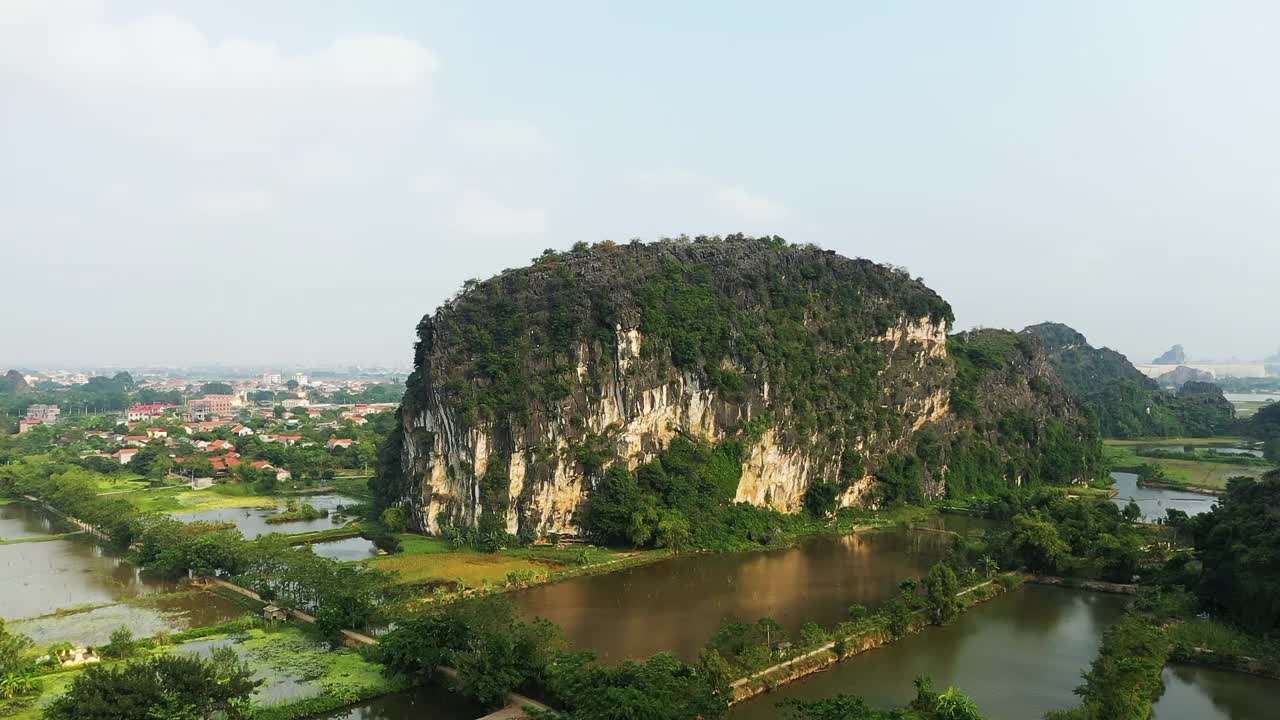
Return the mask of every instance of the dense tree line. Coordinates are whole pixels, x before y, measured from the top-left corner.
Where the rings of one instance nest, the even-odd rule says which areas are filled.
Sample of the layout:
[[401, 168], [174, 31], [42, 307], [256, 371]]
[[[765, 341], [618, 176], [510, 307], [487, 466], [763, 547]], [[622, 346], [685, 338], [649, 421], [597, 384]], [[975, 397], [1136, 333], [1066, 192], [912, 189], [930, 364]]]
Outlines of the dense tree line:
[[1194, 568], [1186, 567], [1178, 582], [1196, 591], [1205, 607], [1224, 614], [1234, 621], [1261, 634], [1273, 634], [1280, 630], [1280, 471], [1273, 471], [1259, 480], [1236, 478], [1229, 481], [1226, 492], [1209, 512], [1189, 518], [1176, 518], [1174, 522], [1191, 535], [1202, 570], [1197, 574]]
[[1009, 521], [1008, 529], [989, 533], [987, 538], [966, 544], [965, 551], [971, 557], [989, 555], [1004, 568], [1025, 568], [1033, 573], [1101, 579], [1121, 583], [1132, 583], [1143, 555], [1142, 548], [1152, 542], [1152, 531], [1136, 524], [1141, 511], [1133, 504], [1122, 510], [1106, 498], [1067, 498], [1060, 491], [1040, 490], [1029, 492], [1008, 491], [983, 502], [989, 517]]
[[487, 599], [398, 624], [371, 652], [392, 673], [411, 675], [431, 673], [443, 665], [457, 671], [452, 683], [459, 692], [489, 707], [501, 706], [512, 691], [530, 692], [546, 697], [560, 712], [556, 716], [573, 720], [626, 720], [633, 717], [655, 720], [722, 719], [728, 710], [727, 697], [700, 670], [664, 653], [642, 662], [626, 662], [615, 666], [599, 665], [589, 653], [566, 651], [560, 629], [546, 621], [525, 622], [517, 618], [508, 600]]

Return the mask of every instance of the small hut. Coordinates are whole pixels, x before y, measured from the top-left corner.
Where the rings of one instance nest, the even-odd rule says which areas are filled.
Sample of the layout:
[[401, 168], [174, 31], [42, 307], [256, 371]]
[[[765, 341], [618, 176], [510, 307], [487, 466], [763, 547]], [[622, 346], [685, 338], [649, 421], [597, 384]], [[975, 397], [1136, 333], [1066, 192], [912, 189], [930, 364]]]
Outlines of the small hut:
[[63, 650], [57, 653], [57, 659], [62, 667], [73, 667], [81, 665], [100, 662], [100, 658], [92, 648], [80, 647], [76, 647]]
[[267, 605], [263, 610], [263, 618], [269, 622], [280, 621], [286, 621], [288, 618], [288, 611], [275, 605]]

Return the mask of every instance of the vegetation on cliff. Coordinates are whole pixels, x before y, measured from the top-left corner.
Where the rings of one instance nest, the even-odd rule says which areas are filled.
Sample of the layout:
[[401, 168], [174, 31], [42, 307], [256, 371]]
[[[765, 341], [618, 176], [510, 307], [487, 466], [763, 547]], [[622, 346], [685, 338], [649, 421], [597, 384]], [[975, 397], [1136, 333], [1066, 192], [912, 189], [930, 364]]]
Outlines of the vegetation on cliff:
[[[610, 350], [618, 345], [617, 329], [637, 328], [645, 339], [644, 354], [661, 354], [664, 365], [696, 374], [708, 385], [735, 395], [766, 382], [792, 413], [787, 422], [799, 433], [830, 424], [847, 425], [851, 415], [868, 412], [876, 362], [864, 341], [884, 334], [904, 317], [926, 318], [939, 325], [952, 321], [950, 305], [905, 272], [809, 246], [793, 246], [778, 238], [726, 237], [680, 241], [580, 244], [569, 252], [547, 251], [528, 267], [506, 271], [484, 282], [469, 281], [459, 296], [422, 321], [408, 396], [424, 402], [423, 392], [430, 386], [469, 423], [519, 421], [551, 402], [565, 399], [573, 382], [579, 344], [598, 342]], [[612, 352], [605, 352], [597, 372], [612, 370]]]
[[1039, 337], [1058, 374], [1074, 396], [1085, 406], [1103, 436], [1111, 438], [1166, 437], [1203, 437], [1227, 432], [1233, 426], [1234, 410], [1216, 387], [1205, 383], [1187, 383], [1191, 387], [1174, 395], [1164, 390], [1153, 380], [1142, 374], [1121, 354], [1108, 348], [1096, 348], [1090, 345], [1084, 335], [1061, 323], [1043, 323], [1025, 328], [1021, 333]]
[[[384, 506], [406, 497], [435, 509], [417, 523], [476, 532], [475, 543], [496, 548], [509, 541], [508, 520], [513, 510], [522, 536], [534, 537], [548, 510], [526, 523], [539, 488], [587, 493], [574, 523], [599, 542], [643, 545], [716, 547], [744, 541], [761, 542], [785, 525], [773, 512], [734, 505], [744, 463], [763, 436], [790, 462], [785, 500], [760, 487], [766, 504], [824, 517], [849, 499], [876, 506], [917, 503], [947, 493], [964, 496], [989, 493], [1011, 484], [1061, 484], [1091, 479], [1101, 471], [1098, 437], [1032, 337], [987, 330], [959, 334], [940, 347], [952, 310], [941, 298], [902, 270], [772, 238], [729, 237], [580, 245], [566, 253], [548, 251], [526, 267], [466, 285], [459, 295], [421, 322], [398, 435], [388, 442], [374, 492]], [[626, 422], [658, 403], [697, 429], [666, 418], [620, 441]]]

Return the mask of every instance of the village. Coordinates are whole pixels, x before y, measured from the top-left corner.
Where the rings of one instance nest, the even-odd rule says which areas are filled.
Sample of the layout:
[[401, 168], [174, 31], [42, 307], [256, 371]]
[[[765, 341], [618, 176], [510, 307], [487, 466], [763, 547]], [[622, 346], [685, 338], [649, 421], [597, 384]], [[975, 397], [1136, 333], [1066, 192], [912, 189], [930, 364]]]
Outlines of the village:
[[[184, 380], [166, 380], [132, 387], [131, 397], [163, 397], [180, 402], [136, 402], [121, 411], [78, 415], [65, 413], [58, 403], [30, 403], [17, 422], [17, 433], [47, 432], [49, 445], [75, 450], [79, 458], [106, 472], [116, 465], [156, 483], [185, 483], [197, 490], [228, 481], [276, 482], [303, 480], [312, 485], [333, 479], [335, 472], [360, 469], [362, 476], [376, 460], [375, 438], [385, 434], [370, 427], [371, 420], [384, 416], [379, 426], [391, 421], [397, 402], [336, 402], [367, 390], [367, 383], [315, 383], [303, 372], [285, 380], [280, 373], [266, 373], [251, 381], [190, 383]], [[63, 385], [83, 385], [75, 375], [59, 379]]]

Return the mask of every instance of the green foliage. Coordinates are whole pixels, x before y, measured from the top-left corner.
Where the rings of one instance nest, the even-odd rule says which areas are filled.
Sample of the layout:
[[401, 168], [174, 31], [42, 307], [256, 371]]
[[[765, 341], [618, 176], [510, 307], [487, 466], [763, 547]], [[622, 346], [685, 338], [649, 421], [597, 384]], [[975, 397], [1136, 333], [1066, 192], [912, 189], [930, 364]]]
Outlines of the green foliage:
[[739, 442], [730, 440], [713, 447], [686, 436], [677, 436], [657, 458], [631, 472], [621, 463], [614, 463], [605, 471], [580, 512], [579, 523], [588, 537], [601, 544], [647, 547], [730, 549], [755, 544], [766, 544], [775, 541], [784, 528], [794, 525], [798, 519], [767, 509], [732, 502], [740, 478], [743, 448]]
[[1253, 437], [1266, 440], [1280, 438], [1280, 402], [1264, 405], [1249, 419], [1247, 430]]
[[108, 645], [102, 648], [102, 653], [105, 657], [116, 658], [125, 658], [134, 653], [135, 643], [132, 631], [126, 626], [119, 626], [110, 633]]
[[582, 654], [561, 654], [548, 669], [547, 687], [563, 720], [630, 720], [638, 718], [649, 720], [687, 720], [691, 718], [718, 720], [727, 716], [727, 696], [723, 691], [723, 667], [691, 666], [665, 652], [641, 662], [627, 661], [615, 666], [597, 664]]
[[849, 695], [841, 695], [814, 701], [790, 699], [780, 704], [786, 711], [788, 720], [985, 720], [975, 702], [963, 692], [953, 687], [941, 693], [934, 692], [928, 676], [916, 678], [917, 696], [907, 707], [894, 710], [878, 710], [868, 706], [861, 697]]
[[1237, 478], [1228, 482], [1227, 490], [1211, 511], [1191, 518], [1188, 523], [1203, 570], [1197, 590], [1202, 602], [1207, 608], [1224, 613], [1234, 621], [1261, 632], [1275, 632], [1280, 626], [1280, 515], [1280, 471], [1273, 471], [1260, 480]]
[[959, 591], [959, 581], [955, 572], [950, 566], [944, 563], [936, 563], [923, 580], [926, 606], [932, 622], [939, 625], [948, 623], [958, 615], [962, 605], [956, 595]]
[[1011, 520], [1009, 530], [988, 534], [987, 549], [1002, 568], [1024, 567], [1035, 573], [1086, 577], [1124, 583], [1132, 582], [1141, 556], [1141, 548], [1153, 542], [1156, 531], [1126, 521], [1117, 507], [1108, 499], [1092, 497], [1070, 498], [1049, 490], [1002, 493], [987, 502], [987, 512], [993, 518]]
[[409, 513], [408, 509], [401, 505], [396, 505], [385, 509], [380, 516], [382, 524], [391, 532], [396, 533], [401, 533], [407, 531], [409, 527]]
[[[571, 397], [593, 396], [617, 361], [618, 327], [638, 327], [642, 340], [639, 357], [627, 372], [663, 373], [682, 370], [733, 403], [760, 397], [767, 383], [770, 402], [786, 409], [773, 422], [787, 443], [820, 431], [833, 443], [887, 429], [901, 421], [881, 396], [879, 376], [887, 367], [887, 357], [877, 338], [904, 319], [926, 318], [940, 326], [953, 319], [949, 306], [906, 272], [768, 238], [732, 236], [620, 246], [601, 243], [575, 252], [543, 254], [531, 267], [507, 271], [484, 282], [468, 283], [459, 296], [419, 323], [414, 372], [407, 383], [406, 406], [410, 412], [438, 401], [458, 414], [454, 420], [467, 428], [483, 425], [497, 437], [510, 437], [519, 427], [560, 413], [550, 407]], [[610, 450], [579, 434], [573, 440], [577, 457], [589, 477], [596, 478], [612, 458]]]
[[1150, 717], [1152, 703], [1164, 693], [1162, 673], [1171, 649], [1170, 641], [1162, 629], [1148, 623], [1136, 615], [1128, 614], [1105, 631], [1100, 652], [1084, 675], [1084, 684], [1075, 690], [1082, 699], [1081, 707], [1071, 713], [1061, 714], [1049, 713], [1046, 718], [1079, 718], [1083, 720], [1146, 720]]
[[230, 720], [248, 717], [250, 693], [262, 682], [251, 679], [252, 672], [231, 654], [217, 653], [212, 660], [179, 655], [163, 655], [123, 665], [91, 665], [77, 676], [66, 693], [50, 703], [43, 716], [48, 720], [154, 720], [161, 718], [176, 720], [196, 720], [200, 718], [221, 717]]
[[0, 618], [0, 676], [24, 676], [35, 671], [35, 661], [25, 653], [33, 646], [32, 640], [26, 636], [6, 630], [3, 618]]
[[549, 666], [560, 651], [563, 642], [558, 628], [543, 619], [529, 623], [517, 619], [510, 601], [490, 598], [476, 603], [452, 607], [438, 614], [399, 623], [371, 652], [373, 658], [384, 665], [388, 672], [410, 675], [433, 672], [439, 665], [457, 669], [456, 687], [461, 693], [487, 706], [500, 706], [509, 693], [529, 683], [544, 683]]

